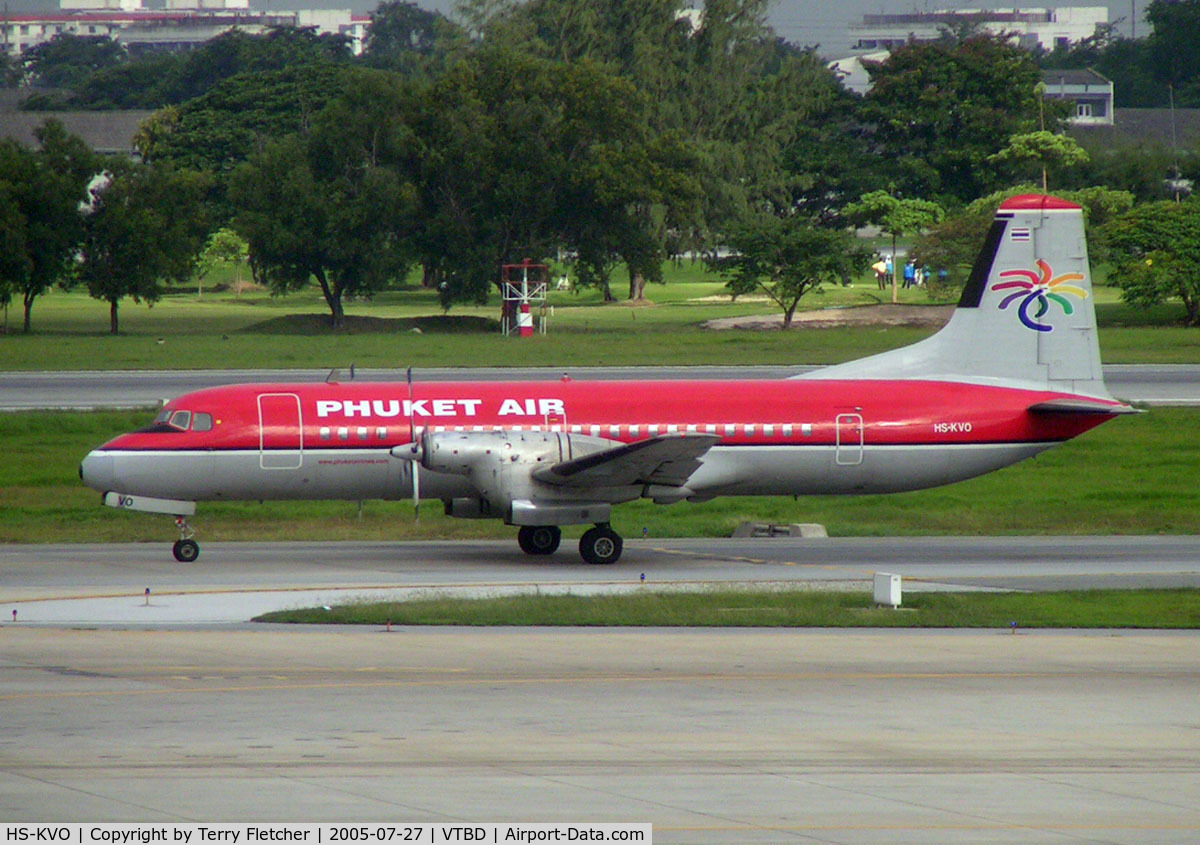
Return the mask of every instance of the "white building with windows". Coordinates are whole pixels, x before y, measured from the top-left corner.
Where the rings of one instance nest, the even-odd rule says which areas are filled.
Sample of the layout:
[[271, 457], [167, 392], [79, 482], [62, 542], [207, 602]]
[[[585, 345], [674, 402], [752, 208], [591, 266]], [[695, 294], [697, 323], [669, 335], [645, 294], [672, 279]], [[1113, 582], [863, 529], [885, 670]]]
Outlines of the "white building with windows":
[[368, 15], [353, 13], [348, 9], [257, 11], [249, 8], [249, 0], [166, 0], [166, 8], [146, 9], [142, 0], [60, 0], [59, 12], [7, 14], [0, 18], [0, 48], [12, 55], [19, 55], [28, 49], [62, 34], [81, 36], [108, 36], [121, 43], [132, 52], [161, 51], [189, 49], [231, 29], [257, 34], [278, 26], [310, 28], [322, 34], [346, 35], [355, 54], [361, 53], [370, 19]]
[[1011, 33], [1020, 45], [1028, 49], [1040, 48], [1049, 51], [1058, 46], [1067, 46], [1095, 34], [1098, 27], [1108, 23], [1108, 6], [1079, 6], [1075, 7], [1045, 8], [962, 9], [912, 13], [865, 15], [861, 24], [852, 25], [849, 30], [851, 52], [870, 52], [898, 47], [910, 41], [936, 41], [945, 29], [970, 24], [978, 24], [982, 30], [994, 34]]
[[1113, 126], [1113, 105], [1114, 91], [1112, 82], [1093, 70], [1087, 69], [1042, 70], [1042, 81], [1046, 88], [1044, 97], [1073, 101], [1073, 111], [1068, 122], [1080, 126]]

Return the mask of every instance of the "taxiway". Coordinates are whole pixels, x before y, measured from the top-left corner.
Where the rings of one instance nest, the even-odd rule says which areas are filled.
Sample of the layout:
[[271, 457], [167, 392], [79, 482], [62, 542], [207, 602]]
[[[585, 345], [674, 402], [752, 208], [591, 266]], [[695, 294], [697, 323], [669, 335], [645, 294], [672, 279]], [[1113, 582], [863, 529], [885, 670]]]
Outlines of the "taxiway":
[[[0, 624], [0, 813], [4, 821], [649, 821], [657, 843], [803, 842], [850, 843], [1048, 842], [1175, 843], [1200, 838], [1200, 635], [1192, 632], [861, 631], [326, 628], [251, 625], [205, 610], [259, 594], [299, 604], [350, 590], [606, 589], [701, 581], [801, 582], [842, 588], [885, 566], [924, 588], [1196, 582], [1200, 545], [1195, 538], [942, 538], [870, 540], [632, 541], [620, 565], [588, 568], [572, 557], [533, 563], [505, 543], [208, 544], [198, 564], [177, 565], [163, 545], [11, 546], [0, 550], [0, 606], [19, 609], [19, 622]], [[53, 606], [65, 614], [56, 619], [36, 617]], [[181, 610], [156, 619], [158, 603]]]

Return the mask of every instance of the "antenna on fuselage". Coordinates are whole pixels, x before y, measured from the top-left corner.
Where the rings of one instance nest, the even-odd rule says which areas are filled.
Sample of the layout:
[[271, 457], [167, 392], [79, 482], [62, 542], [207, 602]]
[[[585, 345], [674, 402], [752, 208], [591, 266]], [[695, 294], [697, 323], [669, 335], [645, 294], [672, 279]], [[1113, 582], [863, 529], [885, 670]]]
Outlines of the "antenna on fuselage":
[[[331, 369], [325, 380], [326, 383], [337, 383], [341, 382], [344, 371], [338, 367]], [[349, 367], [349, 381], [355, 381], [355, 364], [353, 361]]]

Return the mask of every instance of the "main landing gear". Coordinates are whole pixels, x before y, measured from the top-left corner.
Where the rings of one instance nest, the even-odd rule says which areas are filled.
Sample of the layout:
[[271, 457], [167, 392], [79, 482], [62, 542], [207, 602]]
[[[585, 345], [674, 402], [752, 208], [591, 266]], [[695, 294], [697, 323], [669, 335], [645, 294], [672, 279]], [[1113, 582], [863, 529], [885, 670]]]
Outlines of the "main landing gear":
[[[613, 564], [619, 559], [623, 546], [622, 538], [614, 531], [608, 523], [601, 523], [584, 533], [580, 541], [580, 553], [584, 560], [591, 564]], [[561, 539], [561, 529], [556, 526], [520, 526], [518, 533], [518, 543], [523, 551], [531, 555], [549, 555], [558, 549]]]
[[531, 555], [549, 555], [557, 550], [561, 541], [561, 529], [556, 526], [520, 526], [518, 534], [518, 543], [523, 551]]
[[602, 523], [584, 533], [580, 541], [580, 553], [586, 562], [593, 564], [613, 564], [618, 560], [622, 552], [623, 546], [622, 538], [611, 527], [608, 523]]
[[175, 559], [180, 562], [189, 563], [197, 559], [200, 551], [198, 543], [194, 540], [195, 532], [183, 516], [177, 516], [175, 521], [180, 533], [180, 539], [173, 544], [173, 552]]

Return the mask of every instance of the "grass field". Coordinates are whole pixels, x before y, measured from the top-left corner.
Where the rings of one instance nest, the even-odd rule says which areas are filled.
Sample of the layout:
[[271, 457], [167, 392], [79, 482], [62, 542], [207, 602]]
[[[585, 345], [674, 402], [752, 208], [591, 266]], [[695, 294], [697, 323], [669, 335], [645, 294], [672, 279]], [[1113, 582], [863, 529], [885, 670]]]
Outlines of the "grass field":
[[647, 591], [609, 596], [520, 596], [486, 599], [433, 598], [391, 603], [367, 603], [276, 612], [259, 617], [254, 621], [312, 624], [531, 626], [613, 626], [768, 627], [981, 628], [1159, 628], [1190, 629], [1200, 627], [1200, 590], [1077, 591], [1042, 593], [907, 593], [901, 610], [875, 607], [869, 593], [786, 590], [712, 590], [693, 592]]
[[[885, 496], [725, 498], [702, 504], [683, 503], [663, 508], [642, 500], [615, 508], [613, 525], [626, 536], [693, 536], [728, 536], [740, 522], [820, 522], [835, 536], [1023, 534], [1200, 534], [1200, 449], [1196, 448], [1200, 409], [1156, 409], [1150, 413], [1118, 419], [1030, 461], [967, 482], [926, 491]], [[123, 512], [100, 506], [98, 494], [83, 487], [77, 476], [78, 461], [90, 450], [116, 434], [147, 423], [150, 413], [0, 414], [0, 443], [4, 444], [5, 460], [0, 463], [0, 542], [174, 541], [170, 518]], [[490, 520], [453, 520], [442, 516], [439, 502], [427, 502], [417, 524], [411, 502], [368, 501], [359, 512], [358, 502], [201, 503], [195, 522], [202, 540], [387, 540], [421, 538], [512, 537], [515, 530]], [[577, 537], [584, 527], [567, 529], [567, 537]]]
[[[516, 366], [602, 366], [678, 364], [815, 364], [839, 362], [914, 342], [930, 331], [900, 328], [794, 329], [790, 331], [705, 331], [700, 324], [712, 318], [779, 313], [769, 301], [730, 301], [720, 280], [697, 263], [667, 268], [668, 283], [647, 288], [651, 304], [603, 303], [596, 291], [549, 293], [548, 334], [528, 340], [502, 337], [494, 328], [467, 334], [428, 326], [415, 333], [413, 320], [442, 315], [435, 293], [418, 287], [386, 292], [345, 305], [350, 325], [335, 333], [325, 325], [326, 306], [315, 288], [280, 298], [261, 291], [202, 293], [189, 289], [168, 294], [152, 307], [126, 302], [121, 309], [121, 335], [109, 336], [107, 305], [78, 292], [53, 291], [36, 301], [31, 334], [19, 332], [20, 310], [9, 313], [8, 332], [0, 338], [0, 367], [8, 370], [241, 368], [246, 367], [423, 366], [470, 366], [481, 360]], [[1200, 331], [1177, 325], [1183, 309], [1173, 305], [1137, 311], [1121, 303], [1115, 288], [1095, 288], [1103, 358], [1110, 363], [1200, 363]], [[890, 292], [879, 292], [874, 282], [861, 279], [848, 287], [834, 287], [805, 297], [803, 310], [890, 302]], [[446, 323], [497, 321], [499, 299], [484, 306], [454, 307]], [[903, 304], [929, 304], [924, 289], [900, 291]]]

